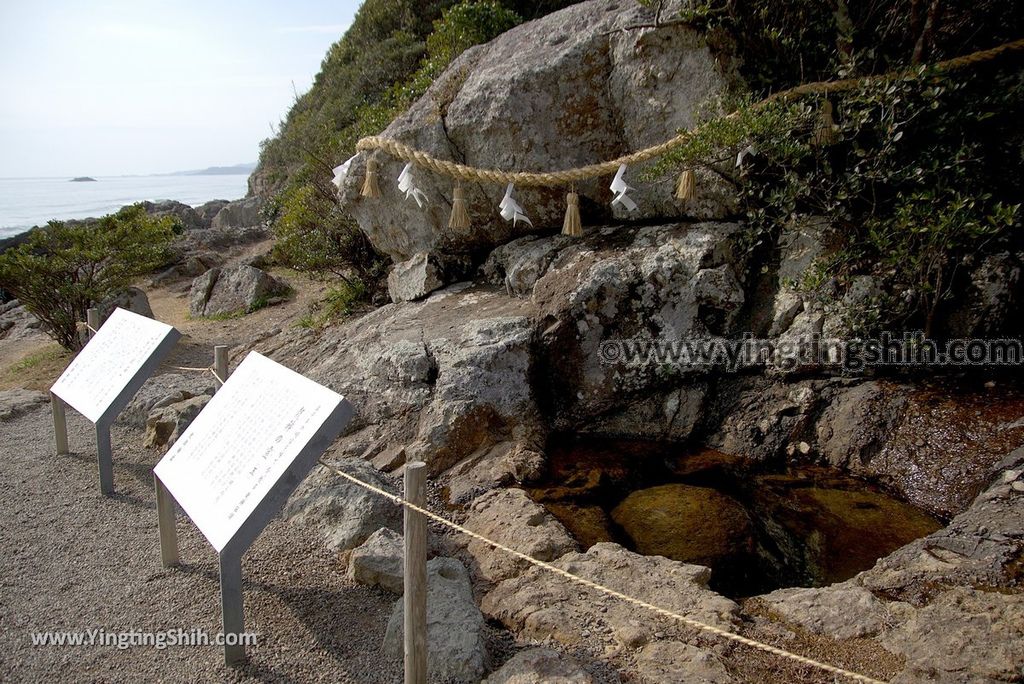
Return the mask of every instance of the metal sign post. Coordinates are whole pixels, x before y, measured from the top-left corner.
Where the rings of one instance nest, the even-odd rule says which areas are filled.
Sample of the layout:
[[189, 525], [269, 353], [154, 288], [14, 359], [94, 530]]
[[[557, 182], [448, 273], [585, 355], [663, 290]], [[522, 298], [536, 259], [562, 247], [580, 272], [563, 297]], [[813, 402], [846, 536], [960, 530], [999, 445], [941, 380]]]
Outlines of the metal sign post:
[[[241, 558], [266, 525], [274, 518], [323, 453], [350, 422], [353, 408], [342, 396], [256, 353], [251, 351], [154, 469], [162, 561], [165, 567], [179, 562], [174, 510], [176, 501], [219, 554], [223, 629], [225, 637], [244, 633]], [[225, 641], [225, 663], [237, 664], [245, 660], [245, 645], [238, 641], [230, 645]]]
[[96, 332], [50, 389], [57, 455], [69, 453], [66, 423], [66, 408], [70, 405], [95, 425], [100, 488], [102, 495], [111, 496], [114, 492], [110, 427], [116, 417], [160, 364], [180, 337], [180, 333], [172, 327], [158, 321], [118, 308]]

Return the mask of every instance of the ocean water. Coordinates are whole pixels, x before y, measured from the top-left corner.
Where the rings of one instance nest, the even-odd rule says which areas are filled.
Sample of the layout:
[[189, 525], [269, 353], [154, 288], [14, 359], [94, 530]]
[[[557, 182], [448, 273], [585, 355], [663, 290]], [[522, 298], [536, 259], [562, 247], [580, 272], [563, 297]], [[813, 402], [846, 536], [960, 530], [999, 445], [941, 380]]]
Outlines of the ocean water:
[[247, 174], [231, 175], [149, 176], [96, 177], [96, 182], [72, 182], [67, 178], [0, 178], [0, 238], [9, 237], [53, 219], [65, 220], [102, 216], [116, 211], [126, 205], [141, 201], [176, 200], [192, 206], [197, 206], [214, 199], [234, 200], [245, 196], [247, 189]]

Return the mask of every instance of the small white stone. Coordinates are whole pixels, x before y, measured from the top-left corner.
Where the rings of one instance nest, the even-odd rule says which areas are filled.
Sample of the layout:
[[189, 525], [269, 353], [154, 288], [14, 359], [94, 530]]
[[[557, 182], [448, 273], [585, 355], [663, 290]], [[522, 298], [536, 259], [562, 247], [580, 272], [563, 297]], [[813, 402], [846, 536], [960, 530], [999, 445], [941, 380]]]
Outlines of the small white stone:
[[1012, 483], [1011, 488], [1015, 491], [1020, 492], [1024, 492], [1024, 481], [1016, 481]]
[[1017, 470], [1006, 470], [1003, 475], [1003, 482], [1012, 482], [1020, 477], [1021, 471]]

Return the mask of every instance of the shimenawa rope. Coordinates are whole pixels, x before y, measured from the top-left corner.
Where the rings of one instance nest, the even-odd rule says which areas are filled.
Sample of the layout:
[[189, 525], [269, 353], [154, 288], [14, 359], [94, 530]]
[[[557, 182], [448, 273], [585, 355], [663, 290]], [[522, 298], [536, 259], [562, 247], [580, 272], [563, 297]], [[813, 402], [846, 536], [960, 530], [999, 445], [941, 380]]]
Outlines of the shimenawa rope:
[[584, 578], [511, 548], [470, 530], [431, 511], [407, 501], [401, 497], [365, 482], [334, 467], [320, 459], [319, 463], [329, 471], [367, 490], [421, 514], [440, 524], [523, 560], [530, 564], [563, 577], [573, 582], [612, 597], [651, 611], [667, 618], [678, 621], [690, 627], [781, 657], [865, 684], [887, 684], [881, 680], [812, 659], [705, 623], [650, 603]]

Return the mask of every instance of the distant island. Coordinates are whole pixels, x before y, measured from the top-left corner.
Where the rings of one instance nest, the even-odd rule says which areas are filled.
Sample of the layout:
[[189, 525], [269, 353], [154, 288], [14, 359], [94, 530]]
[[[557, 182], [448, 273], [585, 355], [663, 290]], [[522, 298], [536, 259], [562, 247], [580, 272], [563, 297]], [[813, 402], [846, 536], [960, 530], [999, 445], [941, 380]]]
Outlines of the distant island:
[[214, 166], [199, 170], [180, 171], [166, 174], [159, 174], [157, 175], [180, 176], [211, 175], [239, 175], [252, 173], [256, 166], [256, 162], [251, 162], [226, 166]]
[[70, 179], [70, 182], [97, 182], [95, 178], [85, 176], [83, 177], [77, 177]]

